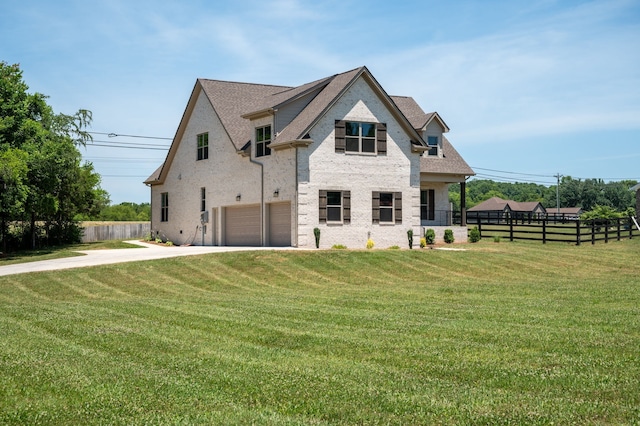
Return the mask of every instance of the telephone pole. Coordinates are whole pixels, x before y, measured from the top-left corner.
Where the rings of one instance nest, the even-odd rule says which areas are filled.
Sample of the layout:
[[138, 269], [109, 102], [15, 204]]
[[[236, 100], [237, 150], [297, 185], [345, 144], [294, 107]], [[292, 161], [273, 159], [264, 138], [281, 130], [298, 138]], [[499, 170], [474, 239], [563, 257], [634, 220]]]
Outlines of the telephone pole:
[[557, 174], [553, 176], [556, 177], [557, 181], [556, 191], [557, 207], [557, 212], [559, 215], [560, 211], [559, 192], [560, 178], [564, 175], [562, 175], [558, 173]]

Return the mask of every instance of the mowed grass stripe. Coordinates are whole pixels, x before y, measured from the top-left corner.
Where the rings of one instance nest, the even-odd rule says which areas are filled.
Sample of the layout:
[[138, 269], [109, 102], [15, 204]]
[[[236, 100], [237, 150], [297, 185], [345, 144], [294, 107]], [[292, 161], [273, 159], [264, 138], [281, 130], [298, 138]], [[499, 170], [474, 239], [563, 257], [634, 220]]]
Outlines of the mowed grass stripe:
[[[640, 344], [636, 258], [640, 246], [635, 240], [592, 247], [510, 243], [470, 245], [468, 252], [408, 251], [346, 251], [234, 253], [31, 275], [29, 283], [0, 278], [0, 326], [13, 336], [0, 342], [0, 423], [99, 424], [184, 423], [199, 424], [359, 424], [631, 423], [638, 418], [640, 361], [637, 349]], [[57, 339], [27, 332], [29, 328], [46, 331]]]

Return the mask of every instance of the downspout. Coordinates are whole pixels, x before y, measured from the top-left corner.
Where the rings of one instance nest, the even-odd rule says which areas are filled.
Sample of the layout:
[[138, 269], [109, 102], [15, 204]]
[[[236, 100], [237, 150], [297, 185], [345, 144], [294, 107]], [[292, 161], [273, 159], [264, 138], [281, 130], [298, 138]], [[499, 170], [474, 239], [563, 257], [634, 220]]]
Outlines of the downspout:
[[295, 234], [293, 244], [294, 248], [299, 246], [299, 233], [298, 210], [298, 179], [299, 175], [298, 170], [298, 147], [295, 147], [295, 171], [294, 169], [295, 177], [294, 202], [294, 224]]
[[251, 157], [248, 157], [251, 163], [259, 165], [261, 169], [260, 188], [261, 193], [260, 214], [260, 224], [261, 246], [265, 246], [265, 240], [266, 242], [265, 233], [265, 223], [264, 205], [265, 207], [264, 198], [264, 164], [255, 160]]

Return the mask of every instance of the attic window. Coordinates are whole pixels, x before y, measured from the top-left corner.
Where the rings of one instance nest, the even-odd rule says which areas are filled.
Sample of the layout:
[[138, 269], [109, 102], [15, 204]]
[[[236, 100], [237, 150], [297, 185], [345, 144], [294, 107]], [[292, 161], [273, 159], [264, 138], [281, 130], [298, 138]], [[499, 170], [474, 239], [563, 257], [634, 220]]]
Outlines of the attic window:
[[438, 154], [438, 149], [439, 141], [437, 136], [429, 136], [427, 137], [427, 141], [429, 148], [428, 155], [431, 156], [437, 156]]
[[266, 156], [271, 154], [270, 144], [271, 142], [271, 125], [262, 127], [256, 128], [256, 157]]

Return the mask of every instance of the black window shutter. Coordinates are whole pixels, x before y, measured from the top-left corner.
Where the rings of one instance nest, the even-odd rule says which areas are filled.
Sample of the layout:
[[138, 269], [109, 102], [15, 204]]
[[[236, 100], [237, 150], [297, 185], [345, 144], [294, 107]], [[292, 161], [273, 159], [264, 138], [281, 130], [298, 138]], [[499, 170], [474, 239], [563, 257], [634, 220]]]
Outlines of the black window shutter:
[[435, 220], [435, 190], [431, 189], [429, 190], [428, 191], [428, 207], [429, 211], [428, 214], [429, 220]]
[[387, 151], [387, 128], [385, 123], [378, 123], [376, 126], [377, 153], [380, 154], [386, 155]]
[[394, 195], [394, 207], [395, 223], [397, 224], [401, 224], [402, 222], [402, 192], [395, 192]]
[[325, 190], [320, 190], [319, 193], [319, 222], [322, 223], [326, 223], [327, 219], [327, 191]]
[[373, 223], [379, 223], [380, 221], [380, 192], [376, 191], [375, 190], [372, 194], [372, 219]]
[[343, 223], [347, 224], [350, 223], [350, 212], [351, 208], [350, 195], [350, 191], [342, 191], [343, 213]]
[[346, 146], [346, 128], [345, 121], [341, 120], [335, 120], [335, 152], [340, 153], [344, 153]]

